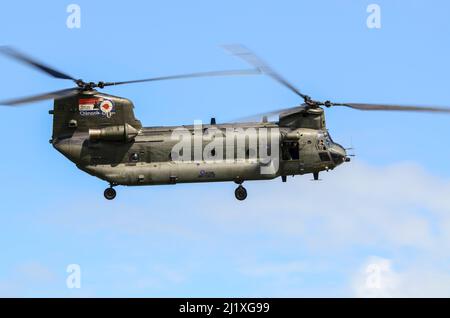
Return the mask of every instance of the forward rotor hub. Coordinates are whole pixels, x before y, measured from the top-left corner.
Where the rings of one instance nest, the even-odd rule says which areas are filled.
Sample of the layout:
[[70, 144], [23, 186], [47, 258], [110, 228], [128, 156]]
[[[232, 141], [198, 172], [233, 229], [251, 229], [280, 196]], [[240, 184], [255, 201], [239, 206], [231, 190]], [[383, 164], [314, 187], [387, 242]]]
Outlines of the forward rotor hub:
[[75, 82], [78, 87], [84, 90], [91, 90], [98, 87], [99, 88], [103, 88], [105, 87], [105, 83], [101, 81], [97, 83], [93, 82], [84, 82], [83, 80], [79, 79], [75, 81]]

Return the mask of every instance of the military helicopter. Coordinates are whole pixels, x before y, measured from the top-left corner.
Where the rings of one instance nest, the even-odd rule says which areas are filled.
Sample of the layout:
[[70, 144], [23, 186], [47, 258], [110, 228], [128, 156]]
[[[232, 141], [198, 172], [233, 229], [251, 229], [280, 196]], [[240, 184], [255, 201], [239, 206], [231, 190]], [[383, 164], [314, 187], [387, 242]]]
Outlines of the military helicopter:
[[[351, 159], [344, 147], [333, 141], [326, 127], [324, 108], [337, 107], [347, 107], [360, 110], [387, 111], [408, 111], [450, 113], [450, 108], [356, 103], [336, 103], [329, 101], [317, 101], [306, 95], [276, 72], [266, 63], [245, 47], [238, 45], [228, 45], [223, 48], [252, 65], [253, 69], [195, 73], [116, 82], [87, 82], [75, 78], [27, 56], [10, 47], [0, 47], [0, 53], [36, 68], [56, 78], [74, 81], [75, 87], [17, 99], [0, 101], [0, 105], [14, 106], [53, 98], [53, 109], [49, 111], [53, 118], [52, 146], [70, 160], [80, 169], [107, 182], [109, 186], [104, 192], [104, 197], [110, 201], [116, 197], [115, 187], [119, 185], [130, 186], [204, 182], [233, 181], [238, 185], [234, 196], [239, 200], [246, 200], [248, 191], [242, 185], [244, 181], [257, 180], [267, 180], [281, 177], [282, 182], [287, 182], [287, 176], [312, 174], [314, 180], [319, 180], [319, 172], [331, 170]], [[254, 116], [259, 120], [218, 124], [213, 117], [208, 125], [191, 125], [159, 127], [144, 127], [135, 116], [133, 103], [129, 99], [98, 92], [105, 87], [126, 84], [199, 77], [247, 75], [265, 74], [289, 89], [303, 100], [300, 105]], [[268, 121], [271, 116], [279, 116], [277, 121]]]

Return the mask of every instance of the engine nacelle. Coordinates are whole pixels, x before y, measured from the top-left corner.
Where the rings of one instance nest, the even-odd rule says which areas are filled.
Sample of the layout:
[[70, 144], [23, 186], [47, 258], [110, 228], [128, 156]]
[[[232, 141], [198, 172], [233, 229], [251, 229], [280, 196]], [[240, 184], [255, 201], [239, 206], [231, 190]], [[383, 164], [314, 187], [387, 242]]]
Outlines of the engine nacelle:
[[307, 109], [303, 108], [299, 110], [298, 109], [284, 113], [280, 114], [279, 123], [280, 127], [300, 128], [321, 129], [325, 129], [325, 121], [324, 112], [322, 108], [313, 108]]
[[98, 129], [89, 129], [89, 140], [94, 141], [100, 140], [105, 141], [117, 141], [128, 142], [132, 141], [139, 132], [135, 128], [130, 125], [126, 123], [127, 124], [121, 125], [116, 125]]

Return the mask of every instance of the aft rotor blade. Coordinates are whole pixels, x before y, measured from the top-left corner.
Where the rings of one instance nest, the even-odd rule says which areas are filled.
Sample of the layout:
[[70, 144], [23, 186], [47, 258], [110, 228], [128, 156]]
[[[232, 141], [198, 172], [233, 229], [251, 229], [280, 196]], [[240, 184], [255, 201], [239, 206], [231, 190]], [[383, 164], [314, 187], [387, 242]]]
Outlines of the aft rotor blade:
[[287, 112], [304, 110], [306, 108], [302, 106], [295, 106], [297, 107], [292, 107], [279, 109], [271, 111], [256, 114], [238, 118], [233, 120], [234, 122], [255, 121], [261, 121], [263, 117], [267, 117], [268, 119], [274, 116], [277, 116], [283, 113], [287, 113]]
[[50, 99], [54, 99], [76, 95], [79, 91], [79, 89], [75, 88], [71, 88], [41, 94], [15, 99], [0, 101], [0, 105], [10, 106], [14, 106], [29, 103], [45, 100]]
[[[442, 107], [431, 107], [423, 106], [403, 105], [381, 104], [355, 103], [330, 103], [329, 106], [340, 106], [347, 107], [359, 110], [368, 111], [400, 111], [417, 112], [440, 113], [450, 113], [450, 108]], [[265, 116], [268, 118], [285, 113], [303, 110], [305, 109], [305, 106], [295, 106], [297, 107], [284, 108], [271, 111], [248, 116], [233, 120], [237, 122], [248, 121], [259, 121]], [[318, 105], [325, 106], [325, 103], [321, 103]]]
[[257, 69], [250, 69], [248, 70], [233, 70], [217, 71], [203, 72], [183, 74], [167, 76], [149, 78], [145, 79], [134, 80], [115, 82], [106, 82], [101, 85], [106, 86], [111, 86], [127, 84], [146, 82], [160, 81], [165, 80], [184, 79], [189, 78], [208, 77], [229, 76], [233, 76], [254, 75], [261, 74], [261, 71]]
[[432, 107], [409, 105], [399, 105], [385, 104], [349, 103], [332, 103], [332, 106], [342, 106], [360, 110], [369, 111], [402, 111], [419, 112], [442, 113], [450, 113], [450, 108], [442, 107]]
[[0, 53], [10, 57], [28, 65], [30, 65], [56, 78], [65, 79], [76, 81], [76, 79], [71, 76], [57, 70], [51, 67], [37, 61], [25, 55], [10, 47], [6, 46], [0, 46]]
[[231, 45], [224, 45], [223, 48], [232, 54], [242, 59], [248, 63], [259, 69], [264, 73], [283, 85], [301, 97], [305, 100], [309, 99], [308, 96], [300, 92], [300, 90], [298, 89], [275, 71], [265, 62], [255, 54], [244, 46], [237, 44]]

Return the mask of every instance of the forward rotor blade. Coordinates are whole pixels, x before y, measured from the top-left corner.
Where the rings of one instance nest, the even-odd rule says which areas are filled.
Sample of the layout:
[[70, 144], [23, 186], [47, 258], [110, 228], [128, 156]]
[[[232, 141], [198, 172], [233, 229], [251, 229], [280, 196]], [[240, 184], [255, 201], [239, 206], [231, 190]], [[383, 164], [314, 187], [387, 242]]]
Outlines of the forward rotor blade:
[[345, 103], [333, 103], [332, 106], [343, 106], [355, 109], [367, 111], [401, 111], [420, 112], [443, 113], [450, 113], [450, 108], [440, 107], [428, 107], [424, 106], [404, 105], [379, 104]]
[[305, 100], [309, 99], [309, 97], [301, 92], [293, 85], [276, 72], [271, 67], [255, 54], [244, 46], [237, 44], [231, 45], [224, 45], [223, 48], [232, 54], [242, 59], [248, 63], [259, 69], [264, 73], [283, 85], [301, 97]]
[[65, 79], [76, 81], [76, 79], [71, 76], [56, 70], [25, 55], [10, 47], [6, 46], [0, 46], [0, 53], [10, 57], [28, 65], [30, 65], [56, 78]]
[[183, 79], [190, 78], [207, 77], [230, 76], [255, 75], [261, 74], [261, 71], [257, 69], [250, 69], [248, 70], [234, 70], [218, 71], [204, 72], [192, 73], [176, 75], [157, 77], [149, 78], [145, 79], [135, 80], [116, 82], [106, 82], [101, 85], [105, 86], [111, 86], [127, 84], [136, 83], [158, 81], [166, 80]]
[[45, 100], [50, 99], [54, 99], [71, 96], [76, 95], [79, 91], [79, 89], [75, 88], [71, 88], [40, 94], [31, 96], [15, 99], [0, 101], [0, 105], [10, 106], [14, 106], [29, 103]]

